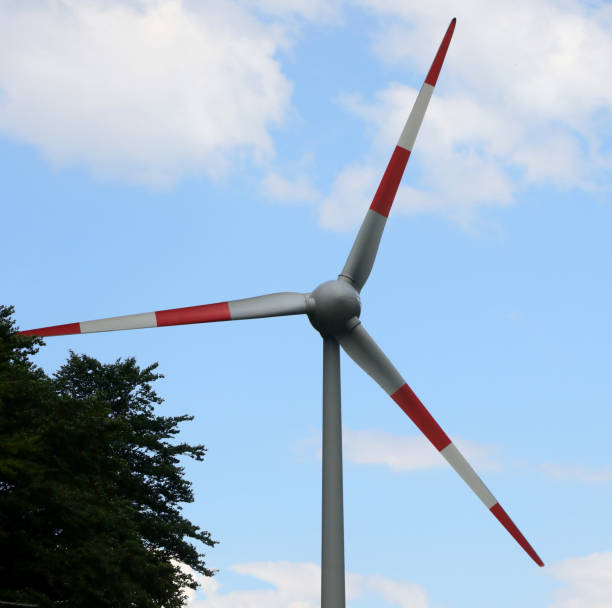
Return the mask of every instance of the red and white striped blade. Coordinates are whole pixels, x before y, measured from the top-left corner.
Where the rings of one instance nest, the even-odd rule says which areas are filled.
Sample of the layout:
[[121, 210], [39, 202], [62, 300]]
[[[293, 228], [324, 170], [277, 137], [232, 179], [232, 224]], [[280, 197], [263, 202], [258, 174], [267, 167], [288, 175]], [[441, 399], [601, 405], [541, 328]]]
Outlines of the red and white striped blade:
[[341, 345], [350, 357], [385, 390], [462, 478], [478, 497], [534, 561], [540, 566], [544, 565], [541, 559], [478, 475], [401, 376], [360, 323], [351, 332], [337, 336]]
[[21, 335], [53, 336], [156, 327], [270, 317], [303, 314], [307, 313], [308, 304], [307, 295], [293, 292], [284, 292], [224, 302], [107, 318], [90, 321], [72, 323], [21, 331]]
[[340, 275], [349, 279], [359, 292], [370, 275], [388, 216], [431, 97], [446, 55], [455, 27], [456, 21], [454, 17], [450, 23], [432, 64], [418, 95], [393, 153], [343, 269]]

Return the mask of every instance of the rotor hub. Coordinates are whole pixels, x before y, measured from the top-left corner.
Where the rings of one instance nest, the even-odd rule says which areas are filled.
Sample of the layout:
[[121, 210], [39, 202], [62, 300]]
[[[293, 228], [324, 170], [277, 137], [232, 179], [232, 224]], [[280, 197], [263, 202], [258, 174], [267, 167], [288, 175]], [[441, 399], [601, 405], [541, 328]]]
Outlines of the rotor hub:
[[310, 295], [311, 311], [307, 314], [311, 323], [322, 335], [333, 335], [350, 329], [354, 319], [359, 317], [361, 310], [361, 303], [359, 293], [350, 283], [343, 279], [339, 279], [325, 282], [318, 286]]

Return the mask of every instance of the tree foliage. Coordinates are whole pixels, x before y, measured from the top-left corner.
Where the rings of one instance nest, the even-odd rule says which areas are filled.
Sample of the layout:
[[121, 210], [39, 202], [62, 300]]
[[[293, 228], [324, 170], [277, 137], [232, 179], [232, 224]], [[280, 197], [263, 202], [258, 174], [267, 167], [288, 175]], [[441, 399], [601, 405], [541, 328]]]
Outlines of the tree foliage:
[[181, 514], [181, 503], [193, 502], [191, 483], [185, 479], [180, 459], [187, 456], [201, 462], [205, 453], [205, 446], [175, 442], [179, 424], [192, 420], [193, 416], [159, 416], [155, 410], [162, 402], [150, 385], [160, 377], [154, 365], [141, 369], [132, 358], [105, 364], [85, 355], [72, 354], [57, 373], [50, 377], [32, 363], [31, 357], [43, 343], [40, 339], [17, 335], [11, 316], [12, 308], [0, 306], [0, 600], [32, 602], [42, 606], [182, 607], [185, 587], [195, 588], [195, 579], [181, 568], [181, 563], [206, 576], [214, 574], [205, 566], [204, 557], [191, 541], [213, 546], [216, 541]]

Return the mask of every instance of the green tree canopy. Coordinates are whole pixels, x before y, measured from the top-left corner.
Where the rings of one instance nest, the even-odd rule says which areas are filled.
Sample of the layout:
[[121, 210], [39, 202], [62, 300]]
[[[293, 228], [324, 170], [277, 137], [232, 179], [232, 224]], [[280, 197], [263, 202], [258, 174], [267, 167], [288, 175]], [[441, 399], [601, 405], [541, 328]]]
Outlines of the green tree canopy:
[[212, 576], [193, 540], [212, 547], [216, 541], [181, 514], [181, 503], [193, 502], [191, 483], [183, 477], [182, 456], [202, 461], [206, 448], [175, 442], [179, 424], [194, 419], [187, 415], [168, 417], [156, 414], [156, 409], [162, 402], [150, 384], [160, 377], [154, 365], [141, 369], [132, 358], [104, 365], [93, 358], [71, 352], [66, 364], [51, 378], [32, 363], [31, 357], [43, 343], [40, 339], [17, 335], [12, 317], [12, 308], [0, 306], [0, 600], [36, 603], [41, 606], [182, 607], [185, 587], [195, 588], [196, 580], [179, 566], [184, 563], [203, 575]]

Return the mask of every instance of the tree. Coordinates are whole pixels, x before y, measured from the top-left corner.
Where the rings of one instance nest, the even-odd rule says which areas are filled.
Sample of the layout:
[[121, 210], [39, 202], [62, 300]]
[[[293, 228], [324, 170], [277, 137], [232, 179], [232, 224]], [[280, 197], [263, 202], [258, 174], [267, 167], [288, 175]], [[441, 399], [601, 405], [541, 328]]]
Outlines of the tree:
[[12, 309], [0, 306], [0, 600], [27, 601], [43, 606], [178, 607], [184, 604], [183, 588], [196, 586], [195, 578], [181, 570], [181, 563], [208, 577], [214, 573], [205, 566], [204, 557], [188, 539], [215, 546], [210, 535], [181, 515], [181, 504], [194, 501], [190, 482], [185, 479], [180, 459], [186, 457], [201, 461], [205, 453], [205, 446], [174, 442], [180, 424], [194, 419], [190, 416], [164, 417], [155, 412], [162, 402], [150, 384], [161, 377], [155, 364], [141, 370], [132, 357], [105, 365], [90, 357], [71, 352], [66, 364], [51, 378], [29, 360], [42, 344], [42, 340], [18, 335], [11, 319]]

